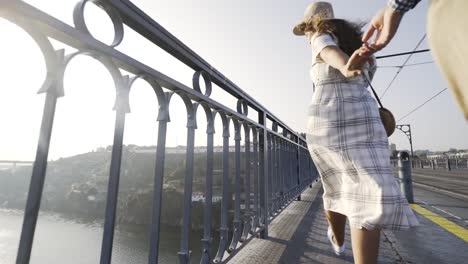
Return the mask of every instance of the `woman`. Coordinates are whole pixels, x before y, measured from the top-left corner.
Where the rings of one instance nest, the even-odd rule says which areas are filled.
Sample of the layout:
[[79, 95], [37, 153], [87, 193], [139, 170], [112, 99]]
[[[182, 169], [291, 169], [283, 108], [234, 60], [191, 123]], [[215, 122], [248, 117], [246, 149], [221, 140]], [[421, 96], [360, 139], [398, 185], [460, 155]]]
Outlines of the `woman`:
[[329, 225], [328, 236], [336, 255], [344, 254], [345, 223], [348, 218], [350, 226], [355, 263], [377, 263], [380, 229], [401, 229], [417, 226], [418, 222], [400, 191], [390, 166], [387, 135], [380, 118], [377, 105], [367, 88], [367, 79], [371, 81], [376, 69], [375, 61], [367, 47], [363, 47], [361, 25], [357, 25], [341, 19], [334, 19], [332, 5], [326, 2], [315, 2], [307, 8], [302, 22], [293, 29], [295, 35], [305, 35], [312, 49], [312, 64], [311, 75], [315, 89], [309, 109], [309, 117], [307, 131], [307, 141], [310, 153], [320, 174], [324, 190], [323, 199]]

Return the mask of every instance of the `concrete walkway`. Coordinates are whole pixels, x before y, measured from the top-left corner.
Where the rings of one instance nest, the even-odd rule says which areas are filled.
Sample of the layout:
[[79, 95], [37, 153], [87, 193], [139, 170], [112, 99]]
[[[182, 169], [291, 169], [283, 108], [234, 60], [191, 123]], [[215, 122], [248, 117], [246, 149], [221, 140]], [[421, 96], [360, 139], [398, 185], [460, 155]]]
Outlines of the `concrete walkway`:
[[[326, 236], [327, 224], [323, 209], [321, 182], [317, 182], [302, 194], [302, 201], [294, 201], [286, 208], [272, 222], [269, 227], [269, 239], [263, 239], [255, 238], [251, 241], [235, 256], [228, 262], [243, 264], [248, 263], [253, 264], [262, 263], [266, 264], [277, 263], [291, 264], [302, 263], [322, 263], [326, 264], [343, 263], [353, 263], [349, 226], [347, 226], [345, 243], [347, 248], [344, 256], [338, 258], [333, 252]], [[382, 233], [380, 246], [379, 263], [406, 263], [395, 249], [386, 234]]]

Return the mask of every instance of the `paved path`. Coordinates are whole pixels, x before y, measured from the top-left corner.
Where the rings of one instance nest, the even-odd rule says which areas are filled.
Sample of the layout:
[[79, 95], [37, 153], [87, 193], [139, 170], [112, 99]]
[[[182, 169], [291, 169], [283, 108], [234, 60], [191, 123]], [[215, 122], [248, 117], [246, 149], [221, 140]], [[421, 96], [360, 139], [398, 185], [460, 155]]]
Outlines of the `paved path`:
[[[443, 169], [431, 170], [433, 169], [412, 169], [412, 178], [415, 183], [419, 183], [455, 193], [459, 194], [468, 198], [468, 169], [453, 169], [452, 171], [448, 171]], [[395, 167], [395, 175], [397, 175], [397, 170]]]
[[[449, 232], [420, 214], [416, 214], [420, 223], [420, 227], [404, 231], [385, 232], [393, 243], [394, 247], [407, 263], [431, 263], [452, 264], [467, 263], [468, 255], [468, 243], [455, 235]], [[426, 209], [458, 225], [466, 230], [468, 227], [468, 198], [464, 198], [452, 195], [442, 192], [438, 192], [430, 189], [414, 186], [414, 192], [415, 202]]]
[[[344, 257], [336, 257], [333, 252], [326, 236], [327, 224], [323, 209], [321, 183], [315, 183], [312, 188], [306, 190], [302, 195], [302, 201], [294, 201], [278, 216], [274, 219], [269, 227], [270, 236], [267, 240], [255, 238], [246, 245], [229, 263], [250, 264], [263, 264], [282, 263], [286, 264], [307, 263], [319, 263], [330, 264], [353, 263], [349, 227], [347, 227], [345, 243], [347, 247]], [[405, 263], [388, 239], [386, 234], [383, 234], [381, 239], [379, 263]]]
[[[450, 222], [460, 227], [457, 234], [432, 221], [430, 217], [416, 213], [421, 225], [413, 229], [402, 231], [383, 231], [381, 241], [379, 259], [378, 263], [435, 263], [449, 264], [468, 263], [468, 243], [465, 238], [468, 231], [468, 198], [465, 194], [468, 189], [468, 171], [435, 171], [414, 169], [412, 179], [433, 187], [425, 187], [418, 185], [414, 185], [414, 195], [416, 204], [444, 219], [445, 223]], [[272, 221], [269, 228], [270, 236], [267, 240], [255, 238], [246, 245], [229, 263], [255, 263], [282, 263], [286, 264], [307, 263], [353, 263], [349, 231], [349, 227], [347, 227], [346, 241], [347, 249], [344, 257], [338, 257], [333, 254], [331, 247], [326, 236], [327, 224], [323, 210], [321, 185], [319, 182], [314, 184], [313, 188], [307, 189], [302, 195], [302, 201], [294, 201]], [[465, 234], [460, 238], [460, 233]]]

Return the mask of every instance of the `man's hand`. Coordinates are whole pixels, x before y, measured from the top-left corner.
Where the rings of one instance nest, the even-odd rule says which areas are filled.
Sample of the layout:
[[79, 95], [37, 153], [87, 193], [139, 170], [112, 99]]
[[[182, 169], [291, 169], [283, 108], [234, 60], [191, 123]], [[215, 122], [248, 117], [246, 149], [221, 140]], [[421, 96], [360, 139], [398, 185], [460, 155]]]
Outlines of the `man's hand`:
[[374, 17], [371, 22], [370, 28], [367, 31], [363, 36], [363, 42], [368, 42], [376, 32], [376, 36], [373, 43], [370, 46], [376, 51], [383, 49], [392, 39], [397, 31], [399, 25], [403, 15], [403, 13], [397, 11], [390, 7], [385, 7], [378, 12]]

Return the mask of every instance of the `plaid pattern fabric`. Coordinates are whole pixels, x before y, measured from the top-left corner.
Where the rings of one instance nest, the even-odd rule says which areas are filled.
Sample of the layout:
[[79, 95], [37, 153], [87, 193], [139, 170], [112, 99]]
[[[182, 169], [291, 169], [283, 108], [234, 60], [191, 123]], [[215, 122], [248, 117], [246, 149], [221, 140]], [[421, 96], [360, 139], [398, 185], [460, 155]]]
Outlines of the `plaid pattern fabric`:
[[388, 6], [400, 12], [406, 12], [415, 7], [420, 1], [421, 0], [389, 0], [388, 2]]
[[[417, 220], [400, 190], [397, 180], [394, 178], [389, 158], [388, 139], [380, 118], [377, 105], [362, 78], [346, 79], [335, 69], [324, 63], [313, 63], [312, 74], [316, 90], [310, 103], [306, 137], [310, 153], [319, 172], [323, 183], [324, 193], [323, 197], [325, 209], [340, 213], [347, 216], [352, 228], [381, 229], [405, 229], [419, 224]], [[316, 47], [321, 48], [320, 39], [312, 42], [313, 57], [317, 56]]]

